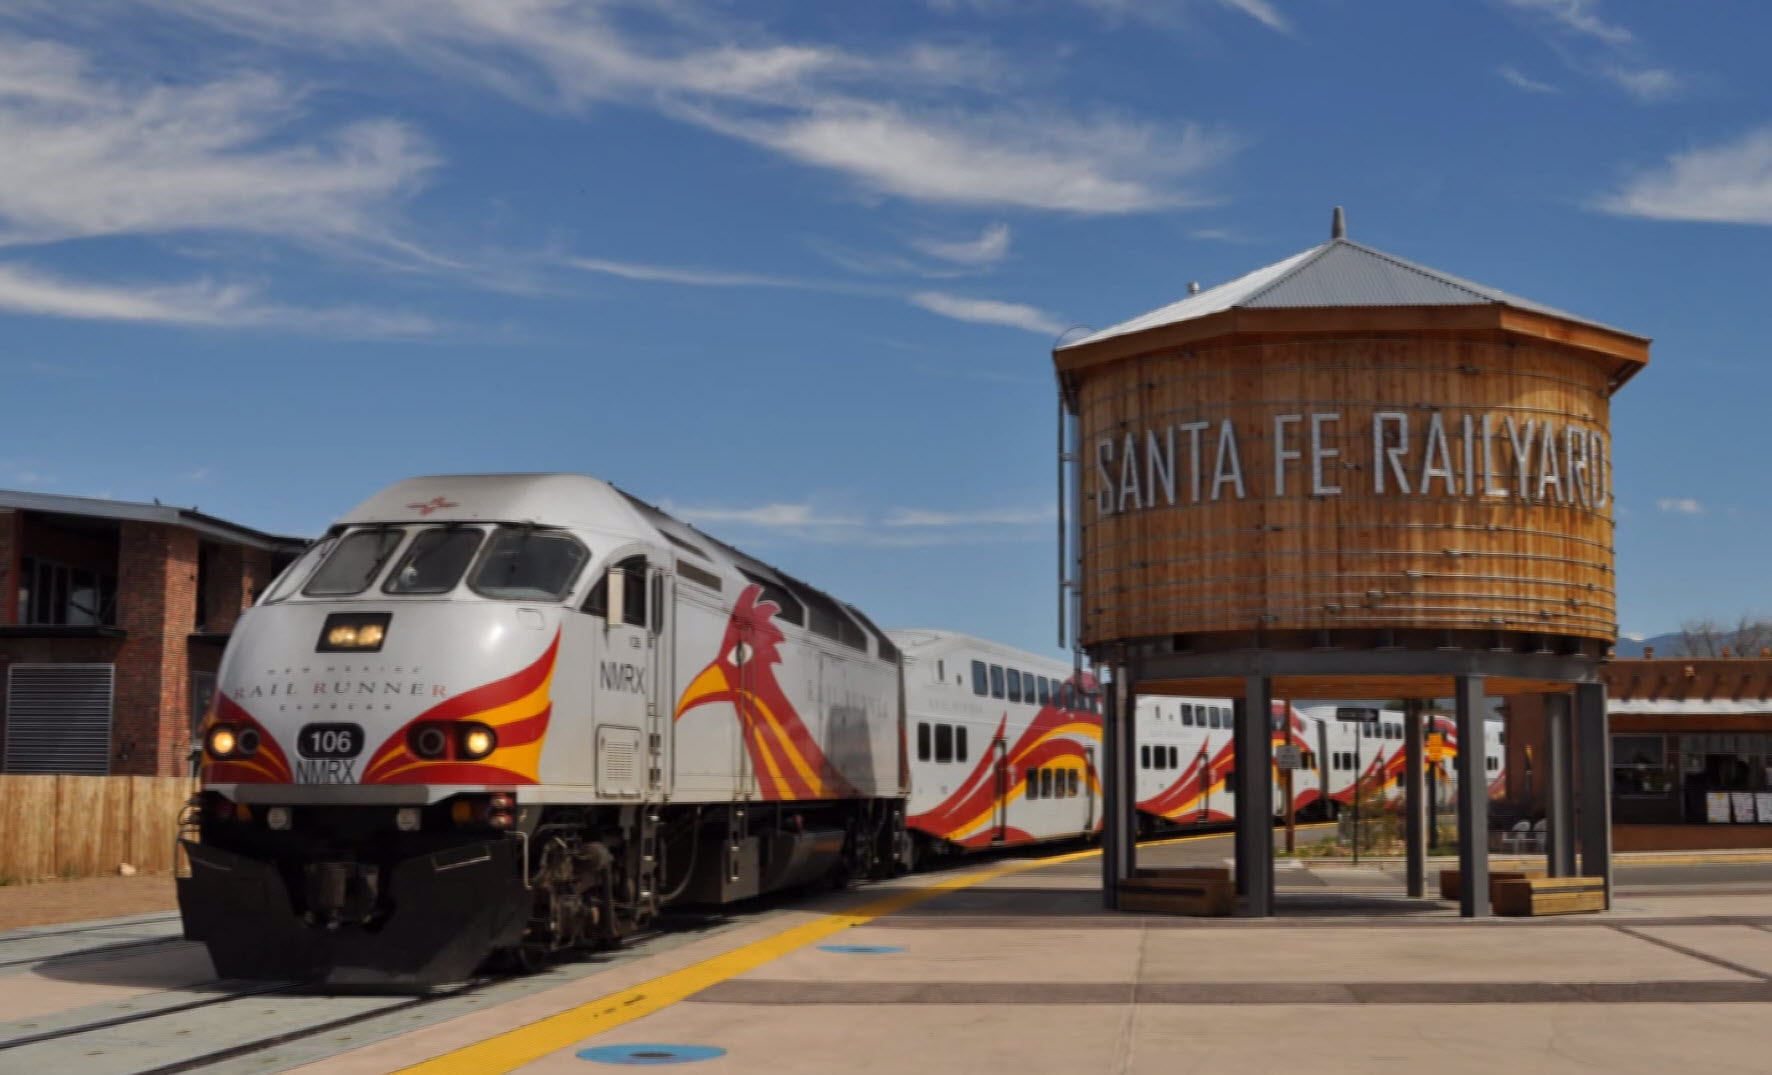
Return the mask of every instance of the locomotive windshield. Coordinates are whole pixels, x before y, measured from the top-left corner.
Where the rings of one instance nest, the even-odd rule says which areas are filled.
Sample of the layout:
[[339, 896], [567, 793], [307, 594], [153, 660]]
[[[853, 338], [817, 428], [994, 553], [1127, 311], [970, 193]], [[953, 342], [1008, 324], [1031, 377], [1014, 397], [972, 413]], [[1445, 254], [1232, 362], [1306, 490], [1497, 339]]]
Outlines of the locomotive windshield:
[[567, 595], [589, 555], [584, 546], [569, 534], [531, 528], [500, 527], [493, 536], [470, 583], [475, 592], [487, 597], [506, 600], [559, 601]]
[[384, 585], [384, 591], [391, 594], [442, 594], [454, 589], [478, 550], [483, 536], [478, 529], [456, 527], [426, 529], [419, 533]]
[[303, 590], [306, 596], [345, 596], [359, 593], [366, 589], [402, 539], [402, 531], [396, 529], [358, 530], [342, 538]]
[[280, 601], [289, 596], [309, 576], [320, 561], [324, 559], [336, 542], [336, 537], [326, 537], [310, 546], [278, 577], [263, 597], [263, 603], [269, 604]]

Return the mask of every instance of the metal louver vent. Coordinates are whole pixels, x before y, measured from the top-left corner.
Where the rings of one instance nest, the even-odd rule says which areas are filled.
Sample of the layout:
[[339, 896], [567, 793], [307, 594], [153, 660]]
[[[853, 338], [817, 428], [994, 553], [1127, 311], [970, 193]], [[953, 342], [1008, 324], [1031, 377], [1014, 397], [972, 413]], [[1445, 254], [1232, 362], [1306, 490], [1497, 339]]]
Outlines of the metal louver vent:
[[604, 726], [598, 729], [597, 758], [599, 794], [606, 797], [637, 797], [641, 794], [640, 773], [640, 756], [641, 734], [637, 729]]
[[12, 666], [8, 671], [3, 772], [16, 774], [47, 773], [106, 775], [109, 769], [115, 667], [110, 664], [25, 664]]

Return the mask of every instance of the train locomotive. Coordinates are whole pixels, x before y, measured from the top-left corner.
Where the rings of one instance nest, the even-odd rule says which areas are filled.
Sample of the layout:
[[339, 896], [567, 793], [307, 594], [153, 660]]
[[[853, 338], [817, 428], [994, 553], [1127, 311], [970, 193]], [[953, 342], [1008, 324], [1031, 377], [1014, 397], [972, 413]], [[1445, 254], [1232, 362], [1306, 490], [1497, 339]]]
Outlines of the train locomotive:
[[468, 977], [490, 959], [531, 967], [559, 949], [617, 944], [675, 899], [715, 904], [809, 883], [886, 875], [905, 857], [905, 768], [898, 649], [859, 611], [593, 478], [571, 475], [425, 477], [394, 484], [351, 511], [275, 581], [239, 622], [222, 661], [216, 698], [202, 728], [200, 792], [184, 845], [191, 869], [177, 881], [186, 936], [205, 943], [220, 976], [420, 989]]

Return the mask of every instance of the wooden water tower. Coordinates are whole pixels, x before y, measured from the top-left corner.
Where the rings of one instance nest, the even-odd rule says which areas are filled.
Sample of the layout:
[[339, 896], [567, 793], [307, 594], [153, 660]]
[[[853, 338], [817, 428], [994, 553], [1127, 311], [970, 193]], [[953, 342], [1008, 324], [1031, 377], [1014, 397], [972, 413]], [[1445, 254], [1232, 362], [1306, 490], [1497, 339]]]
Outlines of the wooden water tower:
[[[1482, 696], [1540, 693], [1562, 698], [1566, 732], [1571, 690], [1582, 716], [1583, 785], [1605, 802], [1607, 745], [1598, 668], [1616, 637], [1610, 396], [1647, 362], [1650, 341], [1348, 241], [1338, 208], [1330, 242], [1121, 324], [1065, 343], [1053, 352], [1061, 391], [1069, 640], [1114, 672], [1116, 719], [1107, 722], [1107, 752], [1122, 767], [1107, 778], [1130, 783], [1130, 715], [1136, 693], [1216, 695], [1240, 699], [1238, 792], [1253, 805], [1267, 801], [1271, 698], [1458, 698], [1461, 742], [1482, 742]], [[1254, 851], [1263, 834], [1239, 804], [1240, 858], [1269, 864], [1240, 872], [1255, 913], [1272, 913], [1271, 859]], [[1459, 752], [1467, 831], [1483, 832], [1486, 809], [1478, 749]], [[1583, 859], [1609, 862], [1609, 834], [1588, 809]], [[1130, 876], [1131, 840], [1117, 842], [1109, 813], [1108, 880]], [[1567, 815], [1555, 851], [1573, 873], [1573, 835]]]

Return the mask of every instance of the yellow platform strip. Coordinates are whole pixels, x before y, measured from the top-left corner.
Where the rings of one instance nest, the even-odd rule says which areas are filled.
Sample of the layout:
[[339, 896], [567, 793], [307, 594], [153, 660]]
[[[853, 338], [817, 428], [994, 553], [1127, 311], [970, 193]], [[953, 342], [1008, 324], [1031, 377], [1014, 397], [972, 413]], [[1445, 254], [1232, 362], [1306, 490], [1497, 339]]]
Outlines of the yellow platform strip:
[[[463, 1048], [400, 1070], [394, 1075], [488, 1075], [510, 1071], [603, 1032], [661, 1010], [703, 990], [754, 969], [792, 951], [880, 917], [896, 913], [924, 900], [1025, 870], [1099, 856], [1099, 847], [1083, 851], [1025, 860], [975, 871], [918, 888], [905, 890], [848, 911], [837, 912], [619, 992], [614, 993]], [[1224, 832], [1150, 841], [1139, 846], [1152, 847], [1225, 837]]]

